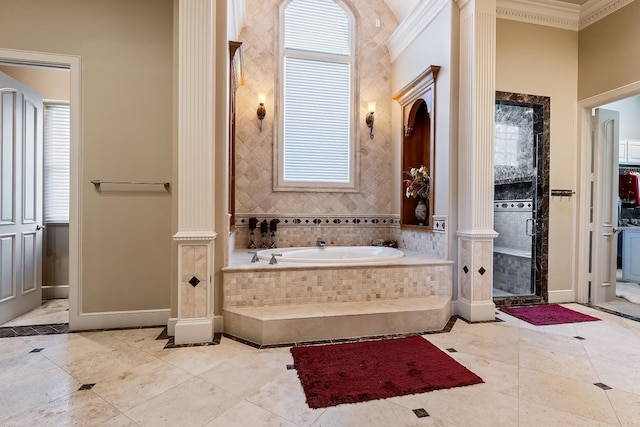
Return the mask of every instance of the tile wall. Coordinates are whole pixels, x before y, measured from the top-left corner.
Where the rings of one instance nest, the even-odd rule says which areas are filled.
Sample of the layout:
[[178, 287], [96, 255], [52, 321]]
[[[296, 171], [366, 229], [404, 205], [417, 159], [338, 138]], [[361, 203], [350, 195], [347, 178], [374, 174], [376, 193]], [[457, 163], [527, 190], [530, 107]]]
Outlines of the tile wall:
[[[360, 161], [359, 192], [301, 192], [273, 191], [273, 165], [275, 129], [278, 114], [275, 99], [276, 80], [278, 7], [283, 0], [246, 0], [247, 23], [240, 36], [243, 46], [245, 84], [237, 89], [236, 143], [236, 213], [242, 214], [278, 216], [284, 214], [317, 215], [387, 215], [391, 213], [392, 197], [398, 193], [393, 190], [392, 172], [391, 109], [391, 62], [385, 43], [397, 25], [395, 17], [382, 0], [353, 0], [349, 1], [357, 17], [377, 17], [373, 19], [360, 19], [357, 26], [357, 39], [358, 85], [354, 102], [359, 110], [357, 119]], [[367, 105], [370, 101], [376, 101], [375, 139], [370, 139], [364, 119]], [[267, 93], [267, 113], [261, 133], [256, 113], [258, 92]], [[376, 18], [381, 23], [376, 28]]]
[[452, 263], [445, 261], [423, 265], [405, 265], [364, 267], [329, 267], [305, 269], [265, 268], [253, 270], [228, 270], [223, 272], [224, 292], [224, 307], [234, 307], [335, 302], [350, 302], [417, 297], [424, 297], [433, 295], [444, 296], [451, 296]]

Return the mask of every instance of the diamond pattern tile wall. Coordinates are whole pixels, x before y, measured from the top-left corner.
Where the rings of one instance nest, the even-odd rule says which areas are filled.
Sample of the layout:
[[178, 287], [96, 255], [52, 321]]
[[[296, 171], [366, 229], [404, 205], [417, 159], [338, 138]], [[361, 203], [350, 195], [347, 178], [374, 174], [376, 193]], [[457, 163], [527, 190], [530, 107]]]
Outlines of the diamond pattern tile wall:
[[[362, 19], [357, 27], [359, 44], [357, 48], [359, 78], [356, 101], [360, 109], [356, 125], [359, 130], [360, 156], [360, 189], [358, 193], [273, 192], [273, 167], [274, 141], [278, 109], [274, 99], [277, 57], [276, 30], [279, 0], [246, 0], [247, 22], [240, 36], [244, 50], [245, 85], [239, 88], [237, 94], [236, 145], [236, 211], [240, 213], [263, 214], [391, 214], [392, 189], [391, 138], [391, 64], [385, 43], [397, 24], [395, 17], [382, 0], [352, 0], [351, 3], [360, 17], [375, 17], [381, 21], [381, 28], [376, 28], [374, 19]], [[366, 106], [369, 101], [376, 101], [375, 139], [371, 141], [364, 120]], [[267, 115], [263, 123], [263, 131], [259, 132], [259, 123], [256, 114], [258, 92], [267, 93]]]

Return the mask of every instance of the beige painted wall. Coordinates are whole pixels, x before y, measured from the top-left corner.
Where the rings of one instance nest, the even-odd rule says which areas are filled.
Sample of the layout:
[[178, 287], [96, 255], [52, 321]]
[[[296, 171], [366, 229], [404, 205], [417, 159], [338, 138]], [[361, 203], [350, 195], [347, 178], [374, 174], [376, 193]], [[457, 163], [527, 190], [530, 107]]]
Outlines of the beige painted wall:
[[[47, 228], [44, 230], [43, 237], [42, 285], [47, 286], [69, 285], [69, 224], [47, 224]], [[48, 68], [42, 68], [0, 65], [0, 71], [10, 76], [35, 90], [41, 94], [45, 100], [70, 101], [70, 77], [68, 71]]]
[[[382, 0], [350, 0], [359, 16], [357, 53], [359, 80], [356, 90], [359, 111], [355, 125], [359, 131], [360, 155], [360, 191], [355, 193], [273, 192], [273, 159], [275, 108], [274, 103], [276, 67], [277, 5], [284, 3], [280, 0], [246, 0], [247, 19], [246, 26], [239, 36], [244, 48], [244, 62], [245, 84], [237, 91], [236, 152], [236, 212], [244, 214], [389, 214], [391, 210], [392, 173], [391, 142], [391, 65], [385, 42], [397, 25], [395, 17]], [[369, 139], [369, 131], [365, 124], [366, 106], [369, 101], [376, 101], [375, 126], [375, 139]], [[267, 113], [261, 133], [256, 113], [258, 92], [267, 92]], [[381, 27], [376, 29], [375, 19], [380, 19]]]
[[580, 100], [612, 90], [640, 80], [640, 55], [638, 55], [638, 46], [640, 46], [640, 2], [634, 1], [617, 11], [593, 24], [579, 32], [579, 74], [578, 99]]
[[82, 146], [82, 276], [80, 281], [83, 312], [93, 312], [168, 308], [170, 304], [171, 264], [171, 195], [161, 189], [111, 187], [100, 193], [89, 183], [90, 179], [152, 181], [172, 179], [173, 0], [115, 0], [103, 1], [63, 0], [52, 2], [36, 0], [0, 0], [4, 23], [0, 27], [0, 46], [6, 48], [82, 56], [83, 77]]
[[[550, 138], [550, 188], [565, 189], [576, 189], [576, 167], [577, 145], [576, 124], [578, 52], [578, 34], [575, 32], [536, 25], [497, 19], [497, 30], [496, 90], [544, 96], [549, 96], [551, 101]], [[573, 269], [569, 267], [574, 265], [574, 219], [576, 215], [575, 198], [559, 197], [551, 197], [549, 213], [549, 263], [548, 288], [551, 294], [555, 291], [570, 290], [574, 282]]]

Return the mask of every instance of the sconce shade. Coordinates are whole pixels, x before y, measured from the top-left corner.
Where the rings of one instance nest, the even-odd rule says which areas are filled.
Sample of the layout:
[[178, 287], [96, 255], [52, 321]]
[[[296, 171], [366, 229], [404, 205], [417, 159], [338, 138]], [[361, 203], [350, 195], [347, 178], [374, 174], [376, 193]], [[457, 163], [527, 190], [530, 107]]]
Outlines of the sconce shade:
[[264, 118], [266, 115], [266, 109], [264, 105], [266, 101], [266, 94], [262, 93], [259, 93], [258, 96], [259, 105], [257, 109], [257, 116], [260, 121], [260, 133], [262, 130], [262, 122]]
[[366, 117], [366, 124], [370, 129], [370, 139], [374, 139], [374, 135], [373, 130], [375, 118], [374, 116], [375, 112], [376, 104], [375, 102], [369, 102], [368, 105], [368, 111]]

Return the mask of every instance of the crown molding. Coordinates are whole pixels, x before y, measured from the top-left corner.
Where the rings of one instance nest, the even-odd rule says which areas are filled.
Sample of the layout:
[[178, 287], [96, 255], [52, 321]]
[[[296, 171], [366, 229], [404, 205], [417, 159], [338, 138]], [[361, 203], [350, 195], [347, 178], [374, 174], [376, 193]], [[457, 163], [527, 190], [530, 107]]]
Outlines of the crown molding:
[[429, 0], [425, 1], [421, 1], [414, 11], [402, 21], [386, 43], [390, 56], [391, 62], [395, 61], [402, 52], [422, 33], [437, 16], [444, 7], [449, 4], [449, 0]]
[[[575, 31], [581, 30], [625, 6], [634, 0], [590, 0], [582, 6], [556, 0], [497, 0], [496, 7], [496, 17], [498, 18], [517, 21]], [[423, 32], [449, 2], [448, 0], [427, 0], [420, 3], [418, 7], [401, 22], [396, 30], [386, 42], [392, 62]], [[461, 10], [472, 0], [455, 0]]]
[[579, 30], [583, 29], [623, 7], [632, 2], [634, 0], [590, 0], [582, 6], [581, 11], [579, 25]]
[[505, 19], [552, 27], [574, 31], [578, 31], [579, 26], [581, 6], [555, 0], [497, 0], [496, 11], [497, 18]]

